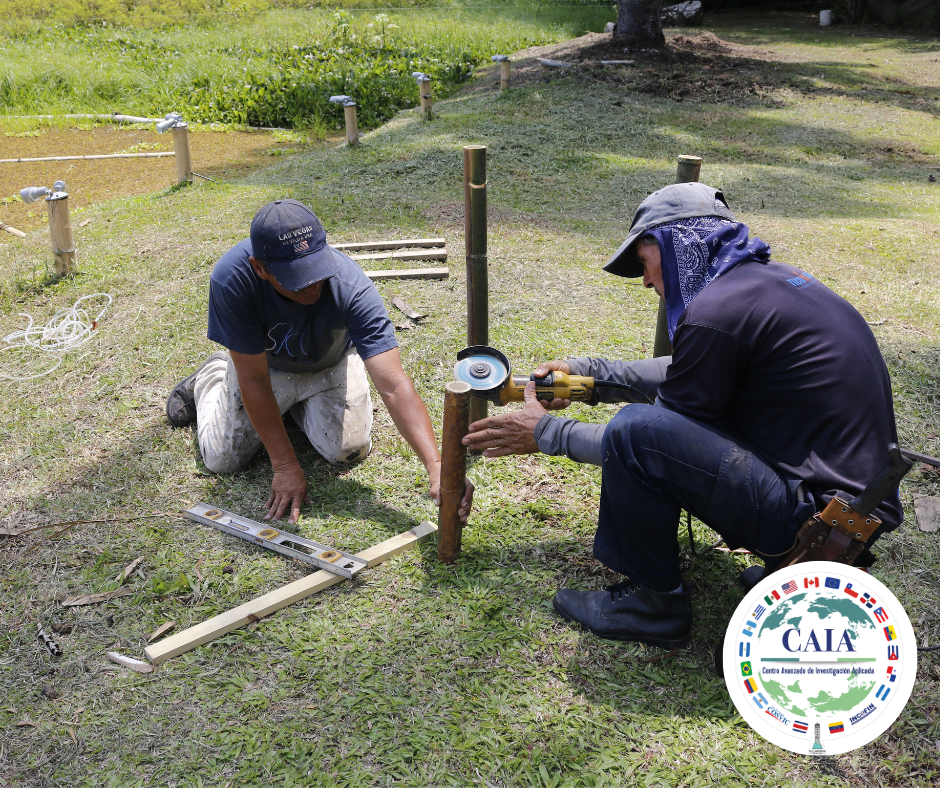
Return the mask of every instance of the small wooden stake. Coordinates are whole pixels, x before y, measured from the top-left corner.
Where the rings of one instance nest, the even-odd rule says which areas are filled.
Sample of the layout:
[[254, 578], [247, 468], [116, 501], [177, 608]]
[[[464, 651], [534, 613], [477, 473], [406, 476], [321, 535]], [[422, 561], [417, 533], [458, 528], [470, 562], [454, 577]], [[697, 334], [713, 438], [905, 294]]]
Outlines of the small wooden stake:
[[[488, 268], [487, 245], [487, 207], [486, 146], [472, 145], [464, 147], [465, 232], [467, 284], [467, 305], [468, 313], [467, 330], [468, 345], [488, 345]], [[481, 398], [473, 398], [470, 407], [471, 423], [487, 417], [487, 401]]]
[[441, 502], [438, 518], [438, 559], [446, 563], [453, 563], [461, 548], [462, 526], [458, 513], [466, 484], [466, 448], [461, 441], [467, 433], [470, 419], [471, 386], [462, 381], [453, 381], [446, 384], [445, 388], [442, 444], [441, 482], [440, 486]]
[[68, 196], [50, 200], [46, 200], [49, 218], [51, 243], [55, 262], [55, 271], [57, 276], [67, 276], [75, 272], [75, 249], [70, 219]]
[[26, 233], [14, 227], [7, 225], [0, 221], [0, 230], [5, 231], [10, 234], [20, 238], [25, 238], [27, 237]]
[[[657, 321], [653, 349], [653, 356], [658, 357], [671, 355], [673, 351], [668, 332], [668, 319], [665, 301], [661, 296], [657, 316]], [[690, 155], [680, 155], [678, 158], [676, 183], [699, 182], [702, 162], [701, 157]]]
[[699, 182], [702, 163], [702, 159], [698, 156], [686, 155], [680, 155], [678, 158], [676, 183]]
[[431, 82], [430, 78], [418, 79], [421, 110], [422, 114], [426, 119], [430, 117], [432, 110]]
[[501, 91], [509, 90], [510, 84], [510, 61], [506, 60], [500, 63], [500, 87]]
[[355, 104], [344, 105], [347, 146], [351, 146], [359, 144], [359, 137], [357, 121], [357, 110]]
[[192, 169], [193, 170], [188, 126], [184, 124], [180, 124], [171, 129], [173, 135], [177, 174], [177, 180], [178, 184], [190, 183], [193, 179]]

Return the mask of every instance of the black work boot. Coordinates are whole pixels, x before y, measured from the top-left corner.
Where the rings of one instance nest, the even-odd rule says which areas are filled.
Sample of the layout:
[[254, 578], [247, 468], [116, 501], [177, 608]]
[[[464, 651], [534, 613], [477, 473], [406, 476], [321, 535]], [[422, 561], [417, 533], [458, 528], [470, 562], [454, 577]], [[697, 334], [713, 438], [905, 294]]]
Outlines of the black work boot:
[[166, 414], [169, 421], [174, 427], [184, 427], [196, 422], [196, 410], [194, 394], [195, 381], [198, 374], [208, 363], [216, 359], [228, 357], [228, 353], [224, 351], [217, 351], [212, 354], [191, 374], [185, 378], [172, 390], [167, 399]]
[[554, 607], [562, 617], [579, 624], [596, 635], [605, 639], [642, 642], [666, 649], [672, 649], [685, 646], [689, 640], [692, 624], [691, 591], [687, 582], [683, 581], [682, 591], [674, 593], [655, 592], [631, 580], [607, 587], [604, 591], [584, 592], [564, 588], [557, 592], [553, 600]]
[[752, 565], [741, 571], [738, 577], [739, 584], [748, 592], [757, 585], [766, 575], [766, 570], [764, 566], [758, 565]]

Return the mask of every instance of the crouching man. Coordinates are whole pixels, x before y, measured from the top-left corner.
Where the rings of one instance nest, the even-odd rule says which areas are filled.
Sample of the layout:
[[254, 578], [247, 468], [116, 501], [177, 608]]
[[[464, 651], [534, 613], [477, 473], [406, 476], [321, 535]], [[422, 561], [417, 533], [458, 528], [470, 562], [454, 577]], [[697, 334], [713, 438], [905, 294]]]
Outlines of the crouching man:
[[[372, 408], [367, 371], [400, 432], [426, 467], [431, 499], [440, 504], [440, 456], [428, 413], [403, 367], [392, 323], [373, 283], [352, 259], [328, 246], [321, 223], [311, 209], [296, 200], [278, 200], [263, 207], [253, 219], [249, 237], [225, 253], [216, 264], [210, 279], [208, 338], [229, 350], [213, 353], [199, 368], [175, 387], [167, 399], [167, 418], [175, 427], [197, 423], [198, 442], [206, 467], [216, 473], [232, 473], [244, 467], [263, 443], [271, 460], [273, 475], [266, 519], [280, 519], [288, 513], [290, 523], [296, 522], [302, 504], [309, 502], [306, 478], [288, 438], [282, 416], [289, 411], [317, 451], [332, 465], [363, 460], [371, 451]], [[471, 507], [473, 488], [469, 481], [460, 512], [465, 521]]]
[[[897, 440], [889, 375], [877, 344], [864, 318], [847, 302], [808, 273], [770, 261], [770, 248], [735, 220], [721, 193], [701, 183], [671, 185], [647, 198], [637, 210], [628, 238], [604, 268], [615, 275], [639, 278], [665, 298], [673, 356], [627, 362], [580, 358], [542, 363], [535, 372], [539, 377], [555, 370], [633, 385], [634, 392], [595, 388], [593, 402], [633, 401], [604, 426], [550, 416], [536, 399], [530, 382], [524, 409], [473, 423], [464, 442], [491, 457], [540, 451], [602, 466], [602, 489], [593, 556], [628, 579], [603, 591], [559, 590], [553, 604], [561, 615], [602, 637], [673, 648], [687, 643], [692, 626], [691, 587], [681, 576], [677, 528], [683, 508], [721, 534], [730, 547], [742, 546], [764, 559], [771, 570], [792, 547], [799, 527], [837, 495], [851, 501], [888, 464], [887, 445]], [[884, 523], [868, 542], [899, 526], [903, 516], [896, 491], [874, 512]], [[866, 549], [857, 565], [870, 565], [875, 557]], [[550, 408], [564, 407], [570, 403], [555, 399]]]

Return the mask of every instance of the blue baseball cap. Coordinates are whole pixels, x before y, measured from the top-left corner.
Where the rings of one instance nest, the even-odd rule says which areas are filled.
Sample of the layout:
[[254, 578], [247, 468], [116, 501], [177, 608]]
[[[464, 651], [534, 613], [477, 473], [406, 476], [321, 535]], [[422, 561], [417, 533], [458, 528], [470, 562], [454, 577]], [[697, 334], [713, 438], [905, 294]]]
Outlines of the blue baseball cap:
[[327, 242], [325, 232], [318, 218], [310, 208], [296, 200], [288, 199], [275, 201], [266, 205], [257, 212], [251, 224], [250, 237], [253, 258], [261, 261], [284, 289], [293, 292], [299, 291], [315, 283], [335, 275], [339, 272], [339, 264]]
[[635, 242], [644, 234], [654, 227], [679, 220], [707, 216], [715, 216], [735, 222], [735, 217], [721, 191], [699, 182], [689, 182], [670, 185], [651, 194], [640, 204], [634, 216], [628, 237], [605, 265], [604, 270], [613, 274], [626, 277], [638, 277], [643, 275], [643, 267], [636, 255]]

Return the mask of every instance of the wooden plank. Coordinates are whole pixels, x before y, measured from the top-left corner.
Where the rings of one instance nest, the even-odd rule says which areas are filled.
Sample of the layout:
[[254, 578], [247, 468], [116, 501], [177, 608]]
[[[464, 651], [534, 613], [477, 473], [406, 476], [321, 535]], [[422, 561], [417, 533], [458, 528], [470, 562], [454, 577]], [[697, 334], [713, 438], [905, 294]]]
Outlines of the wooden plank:
[[350, 255], [353, 260], [359, 261], [391, 259], [407, 261], [430, 260], [447, 260], [447, 253], [445, 249], [432, 249], [423, 251], [393, 251]]
[[445, 279], [449, 278], [449, 267], [442, 268], [404, 269], [365, 271], [366, 275], [373, 281], [403, 279]]
[[[346, 580], [341, 576], [320, 570], [183, 631], [168, 637], [146, 648], [143, 652], [152, 664], [156, 665], [263, 617]], [[425, 521], [418, 526], [357, 554], [372, 567], [421, 542], [437, 530], [437, 525]]]
[[334, 249], [345, 252], [354, 251], [385, 250], [390, 249], [433, 247], [444, 247], [446, 242], [444, 238], [435, 238], [433, 239], [413, 239], [337, 244], [331, 245]]

